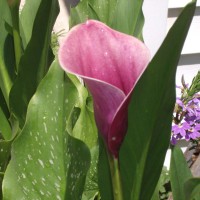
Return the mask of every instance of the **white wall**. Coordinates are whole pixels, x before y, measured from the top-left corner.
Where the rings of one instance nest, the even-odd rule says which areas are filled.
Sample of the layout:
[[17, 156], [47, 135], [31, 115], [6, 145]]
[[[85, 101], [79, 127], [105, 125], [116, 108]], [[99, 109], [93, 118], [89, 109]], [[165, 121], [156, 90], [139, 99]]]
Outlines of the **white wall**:
[[[194, 76], [200, 69], [200, 0], [197, 1], [197, 6], [195, 14], [187, 37], [183, 48], [182, 55], [180, 59], [179, 66], [177, 72], [177, 76], [176, 81], [178, 85], [181, 85], [181, 77], [183, 74], [187, 83], [191, 83], [192, 80]], [[168, 5], [169, 9], [168, 16], [167, 24], [168, 29], [170, 28], [176, 19], [176, 18], [180, 13], [183, 7], [189, 2], [191, 2], [188, 0], [169, 0], [169, 4]]]
[[143, 12], [145, 17], [145, 22], [143, 31], [143, 35], [145, 43], [149, 48], [151, 52], [152, 58], [156, 51], [157, 51], [166, 35], [167, 27], [168, 0], [144, 0], [143, 8]]

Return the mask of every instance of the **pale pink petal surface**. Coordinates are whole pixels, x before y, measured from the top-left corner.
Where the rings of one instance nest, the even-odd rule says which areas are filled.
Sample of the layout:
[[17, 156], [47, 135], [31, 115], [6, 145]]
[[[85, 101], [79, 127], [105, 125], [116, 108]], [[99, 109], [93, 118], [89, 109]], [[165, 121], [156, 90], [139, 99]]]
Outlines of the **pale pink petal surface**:
[[145, 69], [149, 61], [150, 56], [147, 48], [142, 42], [135, 38], [113, 30], [104, 24], [94, 20], [88, 20], [87, 22], [76, 26], [70, 30], [59, 51], [59, 60], [63, 69], [68, 72], [82, 77], [90, 91], [94, 100], [94, 109], [97, 126], [105, 141], [110, 152], [117, 157], [118, 155], [119, 149], [127, 130], [128, 104], [129, 104], [130, 96], [136, 83]]

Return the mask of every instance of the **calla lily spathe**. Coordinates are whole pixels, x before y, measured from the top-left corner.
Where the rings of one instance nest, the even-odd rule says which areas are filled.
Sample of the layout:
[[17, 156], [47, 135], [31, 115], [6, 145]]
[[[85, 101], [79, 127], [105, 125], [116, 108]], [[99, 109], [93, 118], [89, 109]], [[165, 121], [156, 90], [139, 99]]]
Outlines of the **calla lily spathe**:
[[94, 20], [88, 20], [87, 22], [73, 27], [68, 33], [64, 41], [59, 50], [59, 61], [61, 66], [66, 72], [74, 74], [82, 78], [87, 86], [93, 97], [94, 103], [94, 111], [96, 123], [100, 134], [102, 135], [109, 152], [116, 157], [118, 157], [120, 147], [127, 131], [128, 123], [128, 107], [131, 95], [137, 82], [147, 66], [150, 58], [149, 50], [147, 48], [141, 41], [131, 36], [115, 31], [102, 23]]

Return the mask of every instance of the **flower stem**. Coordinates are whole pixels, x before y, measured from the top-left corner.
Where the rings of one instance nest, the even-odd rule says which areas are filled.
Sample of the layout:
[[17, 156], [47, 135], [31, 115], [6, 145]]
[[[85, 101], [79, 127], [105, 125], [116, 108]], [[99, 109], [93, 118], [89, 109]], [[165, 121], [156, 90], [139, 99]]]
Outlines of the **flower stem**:
[[108, 158], [110, 167], [112, 182], [113, 190], [113, 194], [114, 200], [123, 200], [123, 195], [121, 181], [120, 171], [119, 166], [119, 162], [118, 158], [116, 158], [108, 153]]

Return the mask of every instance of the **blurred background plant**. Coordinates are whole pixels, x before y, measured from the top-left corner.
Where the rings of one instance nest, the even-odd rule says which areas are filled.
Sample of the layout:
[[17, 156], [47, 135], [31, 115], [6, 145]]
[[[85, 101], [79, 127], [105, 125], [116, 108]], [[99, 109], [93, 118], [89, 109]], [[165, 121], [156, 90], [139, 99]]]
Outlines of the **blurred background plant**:
[[199, 95], [200, 87], [200, 70], [193, 79], [193, 80], [190, 86], [189, 85], [185, 83], [184, 76], [182, 76], [182, 86], [177, 86], [177, 88], [181, 90], [181, 97], [177, 97], [174, 112], [172, 129], [171, 144], [174, 145], [176, 144], [178, 140], [183, 139], [187, 141], [191, 141], [195, 144], [198, 144], [198, 142], [200, 138], [200, 93]]

